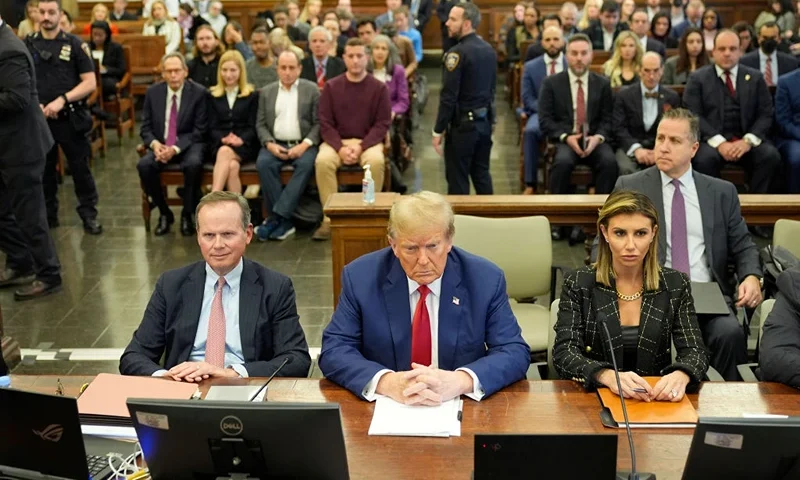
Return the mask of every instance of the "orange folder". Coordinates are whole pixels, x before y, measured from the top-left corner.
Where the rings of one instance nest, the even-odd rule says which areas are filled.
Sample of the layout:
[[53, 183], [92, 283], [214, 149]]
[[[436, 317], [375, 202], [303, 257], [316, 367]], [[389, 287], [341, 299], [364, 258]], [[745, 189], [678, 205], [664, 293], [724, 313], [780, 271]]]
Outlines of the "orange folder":
[[[625, 400], [631, 428], [694, 428], [698, 420], [697, 412], [685, 394], [681, 402], [657, 401], [646, 402], [633, 399]], [[604, 426], [612, 428], [625, 428], [625, 422], [619, 395], [615, 394], [607, 388], [599, 388], [598, 393], [602, 407], [601, 414], [601, 420]], [[661, 377], [643, 377], [652, 386], [656, 385]]]

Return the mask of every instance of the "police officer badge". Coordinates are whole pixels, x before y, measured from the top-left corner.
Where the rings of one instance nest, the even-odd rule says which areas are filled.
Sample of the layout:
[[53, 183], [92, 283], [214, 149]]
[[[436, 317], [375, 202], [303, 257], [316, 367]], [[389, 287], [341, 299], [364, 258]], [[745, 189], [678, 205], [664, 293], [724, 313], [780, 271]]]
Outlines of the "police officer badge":
[[63, 61], [68, 61], [70, 60], [71, 52], [71, 45], [67, 44], [68, 45], [63, 45], [59, 54], [59, 59]]
[[87, 56], [91, 59], [92, 57], [92, 55], [88, 45], [84, 42], [81, 44], [81, 48]]
[[460, 60], [460, 55], [457, 53], [448, 53], [445, 59], [445, 66], [447, 70], [452, 72], [457, 66]]

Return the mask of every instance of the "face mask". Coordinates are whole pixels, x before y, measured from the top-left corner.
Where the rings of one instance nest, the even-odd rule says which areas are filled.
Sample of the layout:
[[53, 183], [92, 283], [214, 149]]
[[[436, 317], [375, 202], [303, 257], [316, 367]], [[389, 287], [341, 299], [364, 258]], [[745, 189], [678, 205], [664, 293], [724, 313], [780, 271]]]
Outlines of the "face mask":
[[761, 42], [761, 47], [764, 53], [770, 55], [777, 49], [778, 43], [774, 38], [769, 38]]

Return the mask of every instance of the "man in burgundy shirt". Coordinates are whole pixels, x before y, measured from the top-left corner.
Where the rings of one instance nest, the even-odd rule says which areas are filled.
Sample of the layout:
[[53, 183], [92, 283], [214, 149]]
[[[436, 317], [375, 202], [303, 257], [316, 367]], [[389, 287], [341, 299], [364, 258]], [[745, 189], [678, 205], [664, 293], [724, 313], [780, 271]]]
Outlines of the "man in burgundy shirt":
[[[348, 39], [343, 57], [347, 68], [345, 75], [340, 75], [327, 81], [320, 97], [318, 114], [323, 142], [315, 161], [316, 181], [323, 207], [331, 196], [338, 188], [336, 172], [341, 165], [370, 165], [377, 190], [383, 184], [384, 166], [383, 142], [391, 124], [391, 106], [389, 92], [385, 84], [368, 73], [366, 67], [368, 60], [364, 43], [358, 38]], [[328, 240], [330, 236], [330, 219], [325, 217], [322, 224], [313, 235], [314, 240]]]

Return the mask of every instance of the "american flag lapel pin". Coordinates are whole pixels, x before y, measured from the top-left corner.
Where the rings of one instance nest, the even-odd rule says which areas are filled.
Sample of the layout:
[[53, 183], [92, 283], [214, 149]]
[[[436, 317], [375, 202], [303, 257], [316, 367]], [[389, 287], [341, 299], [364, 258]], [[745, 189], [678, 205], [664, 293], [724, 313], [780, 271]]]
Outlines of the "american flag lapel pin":
[[458, 306], [459, 304], [460, 306], [460, 302], [459, 298], [455, 297], [452, 297], [452, 303]]

